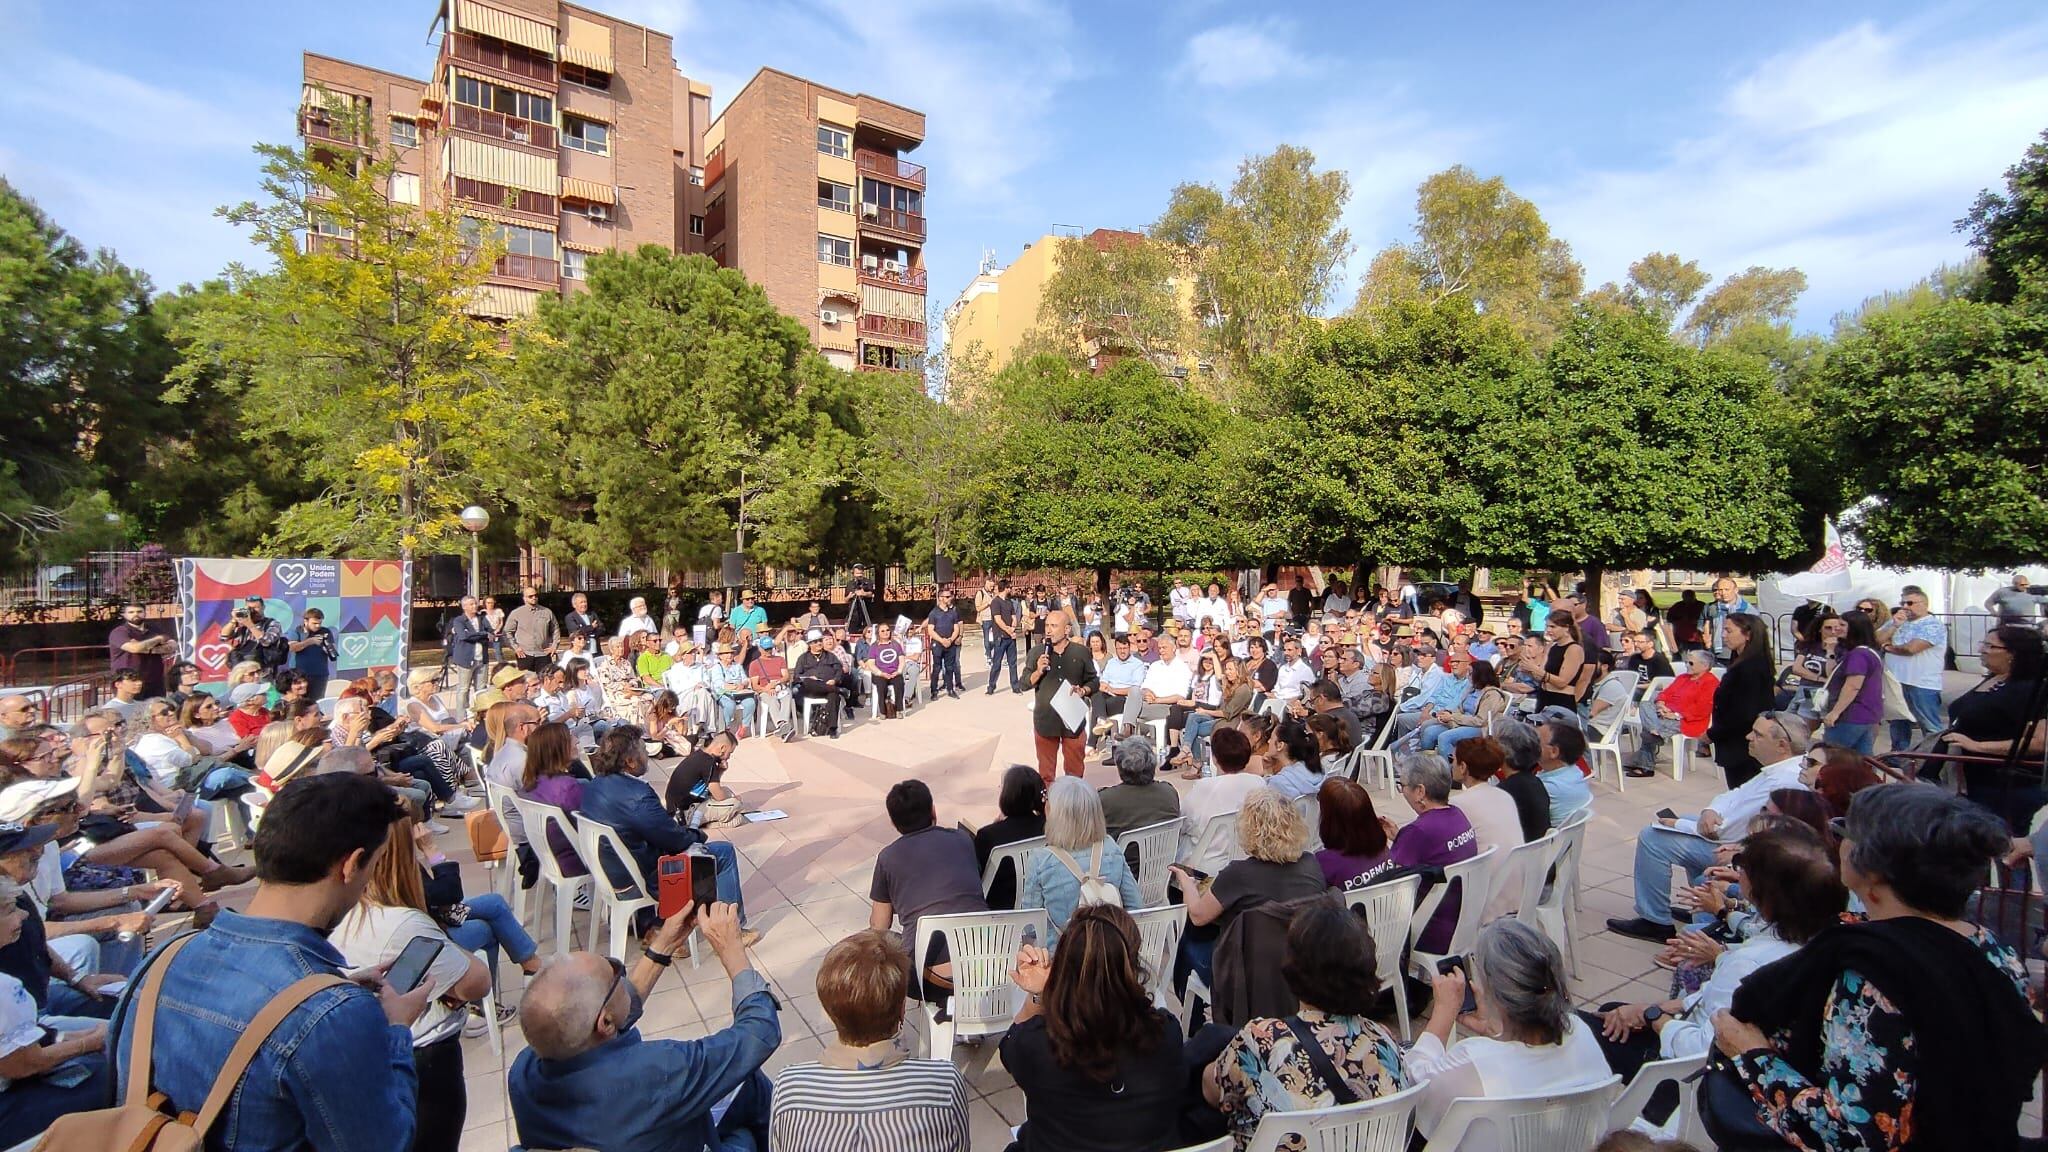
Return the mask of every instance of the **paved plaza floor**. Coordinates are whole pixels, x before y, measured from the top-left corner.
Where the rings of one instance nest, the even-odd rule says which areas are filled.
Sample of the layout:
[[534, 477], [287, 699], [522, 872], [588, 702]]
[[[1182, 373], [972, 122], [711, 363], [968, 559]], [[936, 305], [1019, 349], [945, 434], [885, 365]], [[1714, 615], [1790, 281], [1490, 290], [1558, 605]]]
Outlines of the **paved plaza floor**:
[[[968, 691], [960, 700], [941, 699], [894, 721], [860, 721], [835, 740], [748, 739], [735, 753], [727, 779], [751, 809], [782, 809], [789, 819], [722, 830], [741, 851], [748, 914], [765, 935], [751, 955], [782, 1003], [783, 1042], [767, 1070], [814, 1057], [833, 1036], [813, 988], [816, 971], [829, 944], [867, 925], [869, 883], [875, 854], [894, 837], [881, 802], [891, 783], [915, 775], [933, 790], [942, 822], [993, 820], [999, 776], [1012, 763], [1033, 762], [1028, 696], [985, 695], [979, 651], [969, 654]], [[1607, 917], [1631, 915], [1630, 874], [1635, 834], [1660, 807], [1692, 811], [1720, 790], [1718, 773], [1709, 766], [1677, 783], [1668, 776], [1629, 782], [1625, 794], [1598, 787], [1584, 858], [1579, 972], [1571, 987], [1578, 1002], [1661, 999], [1667, 994], [1669, 974], [1653, 966], [1654, 947], [1599, 931]], [[638, 1027], [647, 1037], [701, 1038], [731, 1020], [729, 987], [721, 968], [710, 959], [700, 968], [680, 964], [657, 985]], [[504, 1152], [515, 1140], [505, 1095], [505, 1069], [524, 1045], [516, 1023], [505, 1030], [502, 1060], [482, 1038], [463, 1042], [469, 1093], [464, 1152]], [[997, 1060], [970, 1087], [975, 1152], [1000, 1152], [1024, 1114], [1023, 1098]], [[442, 839], [443, 850], [463, 862], [467, 891], [486, 891], [486, 873], [471, 860], [459, 829]], [[508, 962], [499, 973], [505, 998], [516, 1004], [522, 977]], [[1404, 824], [1413, 814], [1381, 793], [1374, 798], [1382, 810]], [[1099, 787], [1115, 781], [1113, 768], [1091, 762], [1086, 779]], [[545, 952], [552, 948], [551, 913], [536, 934]], [[665, 784], [666, 764], [649, 774], [658, 791]], [[586, 939], [578, 914], [576, 939]]]

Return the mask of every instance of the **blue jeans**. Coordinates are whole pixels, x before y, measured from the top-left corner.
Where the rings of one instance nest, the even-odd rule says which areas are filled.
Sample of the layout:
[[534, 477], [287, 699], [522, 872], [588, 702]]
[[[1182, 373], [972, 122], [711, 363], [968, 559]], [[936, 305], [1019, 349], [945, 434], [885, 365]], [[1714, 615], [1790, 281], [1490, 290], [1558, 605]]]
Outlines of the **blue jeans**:
[[1713, 865], [1716, 845], [1708, 840], [1652, 824], [1640, 833], [1637, 841], [1633, 872], [1635, 911], [1640, 918], [1664, 924], [1672, 924], [1670, 871], [1674, 863], [1684, 869], [1689, 883], [1698, 884], [1705, 869]]
[[201, 799], [216, 799], [237, 795], [249, 791], [255, 774], [247, 769], [231, 764], [223, 764], [209, 772], [201, 782], [197, 791]]
[[1945, 725], [1940, 690], [1901, 684], [1904, 700], [1915, 718], [1911, 721], [1893, 720], [1889, 722], [1892, 749], [1903, 749], [1911, 743], [1915, 725], [1928, 733], [1939, 732]]
[[1017, 642], [1015, 638], [999, 631], [994, 638], [988, 669], [987, 693], [993, 694], [996, 688], [998, 670], [1007, 662], [1012, 692], [1018, 691], [1019, 679], [1017, 661]]
[[[15, 1081], [0, 1096], [0, 1139], [10, 1147], [37, 1136], [58, 1118], [73, 1113], [105, 1107], [114, 1091], [104, 1053], [94, 1051], [72, 1059], [43, 1075]], [[74, 1081], [63, 1087], [57, 1081]]]
[[726, 695], [719, 695], [718, 700], [721, 717], [721, 727], [728, 729], [733, 728], [735, 714], [739, 716], [740, 723], [752, 730], [755, 726], [757, 703], [756, 697], [752, 695], [737, 697]]
[[488, 893], [464, 899], [464, 903], [469, 910], [469, 918], [462, 924], [446, 930], [447, 937], [467, 952], [482, 951], [495, 982], [500, 947], [516, 963], [523, 963], [537, 953], [537, 945], [520, 924], [508, 903], [496, 893]]
[[1187, 751], [1193, 763], [1199, 766], [1206, 762], [1206, 741], [1218, 721], [1216, 717], [1200, 714], [1190, 714], [1185, 721], [1182, 732], [1181, 747]]
[[703, 846], [716, 860], [715, 872], [718, 900], [735, 906], [740, 923], [744, 926], [747, 920], [741, 887], [737, 850], [729, 841], [717, 840], [707, 840]]
[[1825, 739], [1830, 743], [1853, 749], [1860, 754], [1867, 756], [1873, 753], [1877, 726], [1875, 722], [1858, 724], [1838, 723], [1828, 725], [1825, 730]]
[[934, 644], [932, 648], [929, 687], [929, 695], [935, 697], [942, 691], [958, 692], [962, 689], [958, 645], [942, 645]]
[[[1484, 728], [1471, 726], [1439, 728], [1434, 740], [1434, 748], [1448, 762], [1453, 755], [1454, 747], [1463, 740], [1485, 735]], [[1425, 746], [1430, 745], [1430, 739], [1425, 735]]]

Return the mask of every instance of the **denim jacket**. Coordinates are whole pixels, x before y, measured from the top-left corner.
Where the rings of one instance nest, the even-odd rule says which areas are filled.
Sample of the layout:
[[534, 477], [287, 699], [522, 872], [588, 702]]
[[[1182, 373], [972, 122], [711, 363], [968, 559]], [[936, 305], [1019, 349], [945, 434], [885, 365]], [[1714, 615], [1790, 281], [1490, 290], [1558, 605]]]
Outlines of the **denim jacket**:
[[520, 1051], [509, 1074], [508, 1095], [520, 1144], [537, 1148], [601, 1148], [608, 1152], [693, 1152], [727, 1146], [711, 1122], [711, 1107], [738, 1088], [754, 1082], [758, 1106], [765, 1107], [769, 1087], [759, 1070], [780, 1044], [778, 1008], [765, 979], [749, 968], [732, 979], [733, 1024], [701, 1040], [644, 1039], [633, 1025], [641, 1006], [636, 995], [626, 1030], [596, 1048], [562, 1060], [541, 1059], [531, 1048]]
[[[291, 1013], [257, 1053], [240, 1088], [205, 1140], [208, 1150], [251, 1152], [315, 1149], [325, 1152], [404, 1152], [414, 1139], [416, 1086], [410, 1031], [388, 1022], [374, 993], [354, 984], [321, 991]], [[225, 910], [172, 961], [159, 999], [153, 1055], [153, 1088], [166, 1094], [175, 1111], [197, 1112], [243, 1029], [274, 995], [307, 975], [343, 972], [345, 960], [320, 933], [298, 923], [251, 917]], [[117, 1061], [115, 1098], [120, 1100], [127, 1074], [138, 981], [121, 997], [106, 1042]]]

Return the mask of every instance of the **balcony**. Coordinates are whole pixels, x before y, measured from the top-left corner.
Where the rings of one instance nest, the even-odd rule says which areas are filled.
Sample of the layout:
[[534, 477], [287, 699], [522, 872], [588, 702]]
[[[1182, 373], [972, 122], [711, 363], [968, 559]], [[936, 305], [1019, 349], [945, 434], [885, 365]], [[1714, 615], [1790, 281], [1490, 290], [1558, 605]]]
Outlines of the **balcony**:
[[559, 205], [556, 197], [463, 177], [452, 177], [451, 182], [455, 198], [498, 209], [517, 211], [548, 218], [550, 225], [559, 214]]
[[330, 114], [322, 110], [302, 109], [299, 118], [300, 133], [306, 138], [333, 142], [352, 147], [361, 147], [358, 129], [359, 125], [336, 121]]
[[855, 157], [858, 170], [864, 174], [897, 183], [922, 189], [926, 187], [926, 168], [886, 154], [866, 149], [856, 149]]
[[926, 234], [925, 218], [915, 214], [863, 203], [860, 209], [862, 231], [879, 231], [901, 236], [922, 243]]
[[708, 206], [704, 214], [704, 234], [707, 239], [718, 236], [724, 232], [727, 224], [727, 210], [725, 197], [721, 197]]
[[556, 82], [556, 67], [553, 61], [519, 47], [480, 37], [469, 32], [453, 32], [445, 38], [450, 56], [456, 60], [494, 70], [506, 76], [534, 82], [552, 88]]
[[926, 343], [926, 325], [922, 322], [878, 314], [864, 313], [859, 318], [859, 331], [863, 337], [893, 341], [922, 346]]
[[450, 121], [451, 128], [479, 134], [488, 138], [553, 151], [556, 147], [556, 130], [551, 126], [460, 103], [453, 105]]
[[708, 188], [716, 185], [724, 176], [726, 169], [726, 161], [723, 147], [712, 151], [705, 161], [703, 180], [704, 186]]
[[862, 265], [859, 274], [860, 282], [883, 288], [923, 294], [927, 291], [926, 271], [921, 268], [898, 270]]
[[507, 254], [497, 260], [493, 272], [499, 276], [528, 281], [553, 284], [557, 281], [558, 267], [556, 260], [525, 255]]

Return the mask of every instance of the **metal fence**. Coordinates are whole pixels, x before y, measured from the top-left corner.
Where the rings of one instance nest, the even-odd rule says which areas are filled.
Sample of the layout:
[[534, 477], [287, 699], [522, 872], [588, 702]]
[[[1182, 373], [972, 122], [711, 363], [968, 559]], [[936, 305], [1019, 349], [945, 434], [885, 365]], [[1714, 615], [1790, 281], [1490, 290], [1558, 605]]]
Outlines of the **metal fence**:
[[[1979, 672], [1982, 666], [1978, 658], [1984, 638], [1999, 622], [1998, 617], [1984, 613], [1932, 613], [1933, 617], [1941, 621], [1948, 630], [1948, 647], [1959, 671]], [[1794, 654], [1798, 640], [1796, 623], [1790, 613], [1777, 614], [1760, 614], [1770, 628], [1774, 652], [1781, 663]]]

